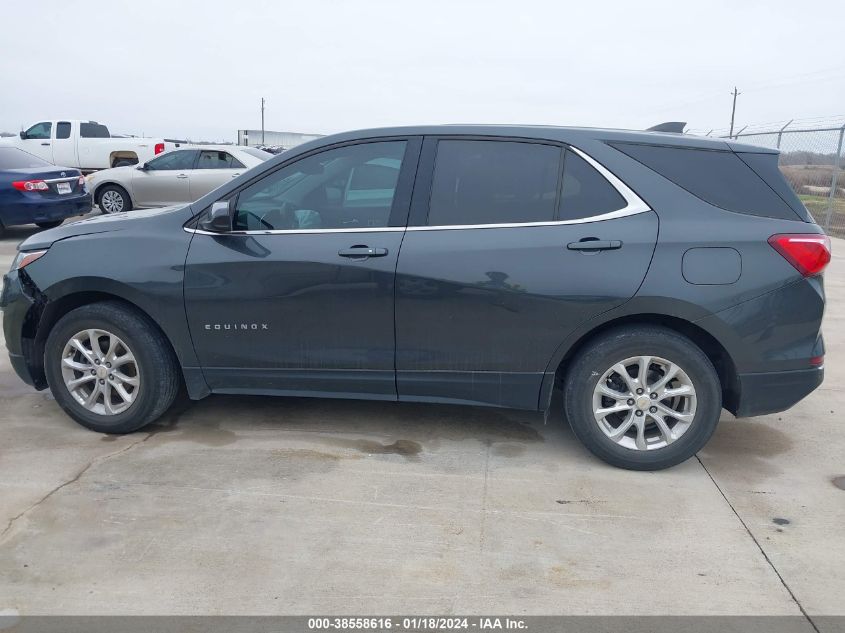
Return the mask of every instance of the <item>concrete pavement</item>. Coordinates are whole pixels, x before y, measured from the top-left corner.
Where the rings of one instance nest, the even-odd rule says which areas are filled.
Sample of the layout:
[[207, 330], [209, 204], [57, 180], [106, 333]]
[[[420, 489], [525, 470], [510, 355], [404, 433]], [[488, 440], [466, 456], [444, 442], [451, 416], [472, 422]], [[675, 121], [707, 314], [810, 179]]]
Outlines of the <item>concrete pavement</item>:
[[[0, 613], [43, 614], [280, 614], [333, 613], [694, 614], [845, 615], [845, 489], [844, 439], [841, 419], [845, 406], [845, 240], [834, 240], [834, 260], [827, 271], [828, 311], [825, 322], [827, 373], [823, 387], [789, 412], [738, 422], [726, 413], [713, 439], [698, 458], [659, 474], [617, 470], [589, 456], [562, 422], [558, 405], [546, 425], [539, 414], [450, 406], [214, 396], [195, 404], [183, 404], [149, 431], [117, 438], [88, 432], [63, 415], [47, 392], [35, 392], [16, 379], [4, 354], [0, 359]], [[0, 242], [0, 265], [8, 269], [16, 244], [30, 229], [12, 229]]]

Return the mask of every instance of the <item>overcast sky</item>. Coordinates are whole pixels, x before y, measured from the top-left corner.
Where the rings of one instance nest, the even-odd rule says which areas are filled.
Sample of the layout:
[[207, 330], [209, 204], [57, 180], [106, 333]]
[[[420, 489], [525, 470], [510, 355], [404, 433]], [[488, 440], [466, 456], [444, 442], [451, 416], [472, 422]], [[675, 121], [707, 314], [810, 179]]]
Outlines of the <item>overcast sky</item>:
[[643, 128], [662, 121], [683, 120], [695, 129], [728, 128], [733, 85], [739, 86], [737, 125], [845, 115], [845, 1], [817, 0], [806, 7], [791, 1], [720, 1], [706, 2], [485, 0], [353, 1], [151, 0], [82, 2], [29, 0], [19, 24], [4, 19], [0, 41], [0, 130], [13, 131], [44, 118], [85, 118], [107, 123], [113, 132], [209, 140], [235, 140], [237, 128], [260, 128], [260, 97], [266, 97], [266, 129], [326, 133], [355, 128], [418, 123], [526, 123]]

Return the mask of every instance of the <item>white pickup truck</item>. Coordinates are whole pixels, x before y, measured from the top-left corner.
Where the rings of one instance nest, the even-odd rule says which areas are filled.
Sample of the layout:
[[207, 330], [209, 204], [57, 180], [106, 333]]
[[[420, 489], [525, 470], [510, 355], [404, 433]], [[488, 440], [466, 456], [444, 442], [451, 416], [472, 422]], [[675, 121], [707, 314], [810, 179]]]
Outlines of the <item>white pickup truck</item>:
[[20, 132], [19, 136], [0, 139], [0, 144], [13, 145], [56, 165], [78, 168], [86, 172], [120, 166], [131, 165], [144, 162], [163, 152], [179, 147], [179, 143], [157, 138], [113, 137], [106, 126], [93, 121], [61, 119], [49, 121], [41, 121]]

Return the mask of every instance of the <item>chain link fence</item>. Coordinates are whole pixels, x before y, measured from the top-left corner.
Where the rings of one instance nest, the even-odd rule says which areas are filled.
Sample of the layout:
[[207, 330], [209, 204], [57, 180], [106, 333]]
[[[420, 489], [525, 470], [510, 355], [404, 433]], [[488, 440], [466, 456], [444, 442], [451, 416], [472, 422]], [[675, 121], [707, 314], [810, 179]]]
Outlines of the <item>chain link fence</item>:
[[740, 133], [731, 137], [736, 141], [780, 150], [779, 166], [787, 180], [817, 222], [831, 236], [845, 238], [845, 178], [842, 174], [843, 160], [843, 137], [845, 133], [845, 126], [804, 129], [791, 129], [788, 123], [781, 128], [769, 131]]

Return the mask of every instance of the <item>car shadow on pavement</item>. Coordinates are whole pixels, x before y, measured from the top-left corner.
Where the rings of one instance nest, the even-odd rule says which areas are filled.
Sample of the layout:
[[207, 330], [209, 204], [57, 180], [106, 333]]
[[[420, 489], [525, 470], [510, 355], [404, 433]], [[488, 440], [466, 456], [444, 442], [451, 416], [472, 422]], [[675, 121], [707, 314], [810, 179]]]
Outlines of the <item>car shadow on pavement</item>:
[[[575, 442], [558, 406], [554, 407], [546, 421], [542, 413], [470, 406], [278, 397], [212, 395], [196, 403], [181, 397], [172, 410], [161, 419], [143, 430], [160, 436], [155, 441], [191, 441], [213, 446], [230, 444], [265, 432], [302, 434], [318, 442], [338, 443], [338, 448], [355, 448], [368, 453], [387, 452], [413, 456], [420, 444], [431, 446], [440, 442], [475, 440], [488, 445], [511, 443], [524, 445], [545, 443], [570, 444]], [[368, 440], [349, 440], [349, 435], [362, 436]]]

